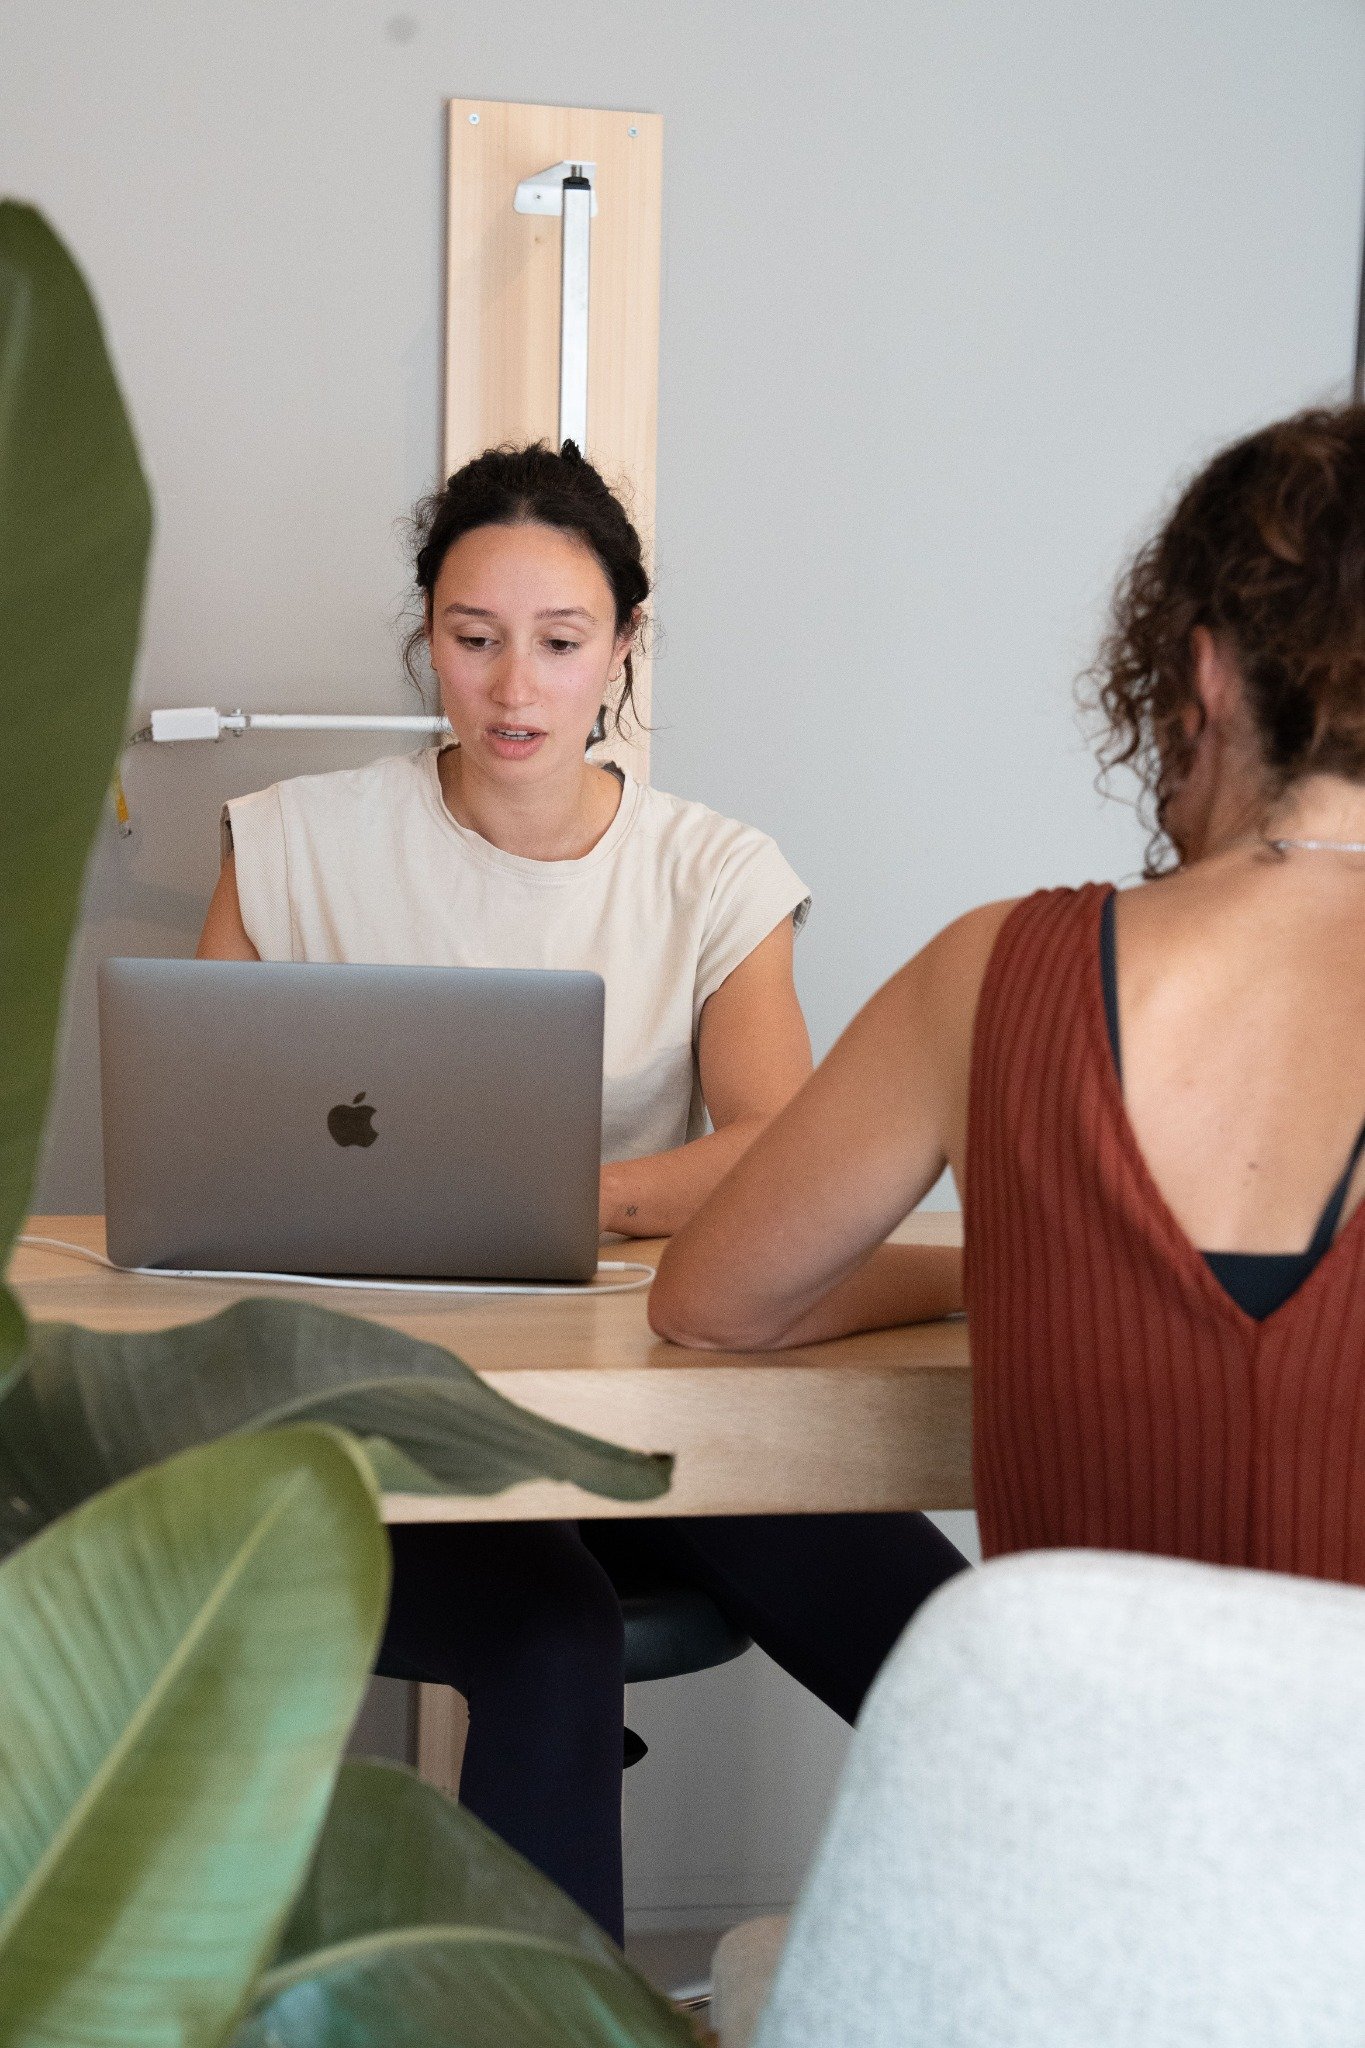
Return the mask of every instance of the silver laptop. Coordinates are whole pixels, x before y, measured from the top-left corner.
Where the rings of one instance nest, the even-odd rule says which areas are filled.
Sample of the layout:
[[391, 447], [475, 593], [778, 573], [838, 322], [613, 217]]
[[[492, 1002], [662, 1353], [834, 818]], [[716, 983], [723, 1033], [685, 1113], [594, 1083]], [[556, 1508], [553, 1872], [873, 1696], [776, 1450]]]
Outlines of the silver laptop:
[[588, 972], [107, 959], [98, 975], [106, 1212], [109, 1256], [119, 1265], [424, 1278], [585, 1281], [595, 1274], [598, 1246], [604, 982]]

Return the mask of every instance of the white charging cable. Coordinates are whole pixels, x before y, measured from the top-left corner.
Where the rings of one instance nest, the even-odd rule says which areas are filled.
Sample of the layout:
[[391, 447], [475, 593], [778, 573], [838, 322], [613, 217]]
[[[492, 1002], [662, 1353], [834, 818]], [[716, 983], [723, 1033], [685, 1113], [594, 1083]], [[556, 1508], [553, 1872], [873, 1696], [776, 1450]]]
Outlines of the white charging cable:
[[62, 1252], [117, 1273], [133, 1274], [145, 1278], [259, 1283], [329, 1289], [394, 1292], [403, 1294], [553, 1296], [592, 1298], [611, 1293], [634, 1291], [647, 1287], [655, 1276], [655, 1269], [640, 1261], [598, 1261], [597, 1272], [630, 1273], [640, 1277], [609, 1281], [599, 1285], [467, 1281], [428, 1282], [389, 1279], [292, 1274], [264, 1271], [123, 1267], [89, 1247], [40, 1235], [22, 1234], [15, 1240], [19, 1245]]

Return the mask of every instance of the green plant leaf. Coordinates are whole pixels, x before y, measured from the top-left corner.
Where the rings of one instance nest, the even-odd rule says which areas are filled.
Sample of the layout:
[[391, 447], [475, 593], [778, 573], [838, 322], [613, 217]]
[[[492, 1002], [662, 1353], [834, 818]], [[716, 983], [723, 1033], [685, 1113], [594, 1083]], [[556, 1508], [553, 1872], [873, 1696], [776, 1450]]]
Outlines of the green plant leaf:
[[312, 1971], [300, 1967], [294, 1982], [277, 1993], [266, 2010], [233, 2036], [233, 2048], [514, 2048], [698, 2048], [697, 2038], [685, 2021], [622, 1960], [613, 1966], [589, 1959], [545, 1937], [500, 1929], [435, 1927], [383, 1934], [323, 1957]]
[[671, 1459], [623, 1449], [532, 1415], [496, 1393], [454, 1355], [385, 1326], [306, 1303], [248, 1299], [211, 1318], [157, 1333], [109, 1334], [62, 1324], [34, 1324], [26, 1349], [0, 1391], [0, 1556], [104, 1485], [187, 1446], [232, 1432], [303, 1420], [327, 1423], [372, 1441], [384, 1485], [486, 1495], [533, 1477], [571, 1480], [593, 1493], [630, 1501], [654, 1499], [668, 1490]]
[[604, 1934], [555, 1887], [463, 1809], [397, 1765], [344, 1765], [312, 1865], [285, 1932], [276, 1962], [257, 1987], [257, 2012], [234, 2037], [233, 2048], [418, 2048], [624, 2048], [697, 2048], [686, 2022], [638, 1975]]
[[432, 1925], [500, 1927], [543, 1936], [605, 1963], [619, 1961], [619, 1952], [607, 1935], [565, 1894], [469, 1813], [404, 1765], [357, 1758], [343, 1763], [309, 1871], [282, 1935], [275, 1966], [288, 1968], [305, 1955], [383, 1931]]
[[[119, 747], [137, 642], [151, 521], [150, 499], [93, 302], [71, 258], [37, 212], [28, 207], [0, 202], [0, 751], [0, 1230], [0, 1254], [7, 1251], [25, 1213], [46, 1107], [63, 972], [89, 849]], [[13, 1299], [0, 1288], [0, 1366], [18, 1349], [24, 1325]]]
[[0, 1742], [0, 2031], [8, 2048], [198, 2048], [223, 2038], [273, 1947], [324, 1816], [336, 1762], [370, 1667], [387, 1597], [387, 1550], [368, 1467], [340, 1433], [299, 1427], [198, 1448], [107, 1491], [45, 1532], [0, 1568], [0, 1667], [5, 1677]]

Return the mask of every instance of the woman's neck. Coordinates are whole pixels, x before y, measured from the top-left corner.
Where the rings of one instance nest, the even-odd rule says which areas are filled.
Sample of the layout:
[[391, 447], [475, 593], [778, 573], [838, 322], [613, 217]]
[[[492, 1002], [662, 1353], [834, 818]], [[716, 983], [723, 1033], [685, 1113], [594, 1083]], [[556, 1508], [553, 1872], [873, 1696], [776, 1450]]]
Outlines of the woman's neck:
[[597, 845], [615, 819], [623, 788], [611, 772], [584, 761], [571, 776], [530, 784], [513, 792], [472, 771], [459, 745], [444, 748], [438, 757], [437, 768], [443, 803], [455, 821], [501, 851], [527, 859], [550, 861], [581, 859]]
[[1365, 845], [1365, 787], [1340, 776], [1319, 773], [1291, 786], [1272, 808], [1263, 827], [1264, 837], [1341, 845]]
[[1210, 791], [1205, 810], [1182, 852], [1184, 865], [1225, 853], [1264, 847], [1267, 841], [1281, 839], [1365, 843], [1365, 786], [1330, 773], [1304, 777], [1276, 796], [1267, 792], [1264, 773], [1226, 774]]

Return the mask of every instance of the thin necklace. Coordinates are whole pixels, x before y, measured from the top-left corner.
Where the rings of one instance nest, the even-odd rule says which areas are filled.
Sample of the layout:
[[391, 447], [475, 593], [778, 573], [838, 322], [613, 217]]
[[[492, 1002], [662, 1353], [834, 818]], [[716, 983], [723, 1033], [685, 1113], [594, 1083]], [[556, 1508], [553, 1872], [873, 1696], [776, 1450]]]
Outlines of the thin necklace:
[[1266, 842], [1272, 850], [1282, 854], [1288, 850], [1325, 851], [1352, 854], [1365, 854], [1365, 842], [1291, 838], [1282, 837], [1270, 839]]

